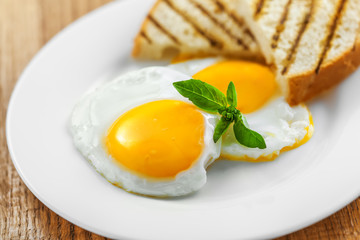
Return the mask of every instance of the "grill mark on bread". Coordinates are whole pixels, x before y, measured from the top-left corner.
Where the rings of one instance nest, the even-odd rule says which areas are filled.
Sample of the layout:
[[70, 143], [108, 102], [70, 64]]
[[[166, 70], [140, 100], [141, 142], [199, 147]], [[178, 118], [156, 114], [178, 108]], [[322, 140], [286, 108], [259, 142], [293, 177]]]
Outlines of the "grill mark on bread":
[[258, 0], [258, 2], [256, 4], [256, 9], [254, 14], [254, 18], [258, 18], [261, 14], [265, 1], [266, 0]]
[[220, 1], [216, 0], [214, 0], [214, 2], [220, 10], [225, 11], [225, 7]]
[[[245, 24], [245, 22], [243, 18], [240, 18], [233, 13], [233, 12], [228, 10], [219, 0], [214, 0], [215, 3], [221, 11], [225, 12], [234, 22], [235, 23], [237, 24], [239, 28], [244, 28]], [[255, 38], [251, 31], [247, 28], [245, 28], [244, 33], [245, 34], [249, 36], [254, 42], [255, 40]]]
[[240, 18], [234, 15], [235, 14], [231, 12], [227, 12], [226, 10], [226, 12], [231, 19], [237, 24], [239, 28], [243, 28], [244, 26], [244, 19], [242, 18]]
[[295, 54], [301, 39], [308, 25], [313, 14], [314, 4], [315, 0], [312, 0], [311, 3], [309, 11], [305, 14], [302, 24], [301, 28], [300, 28], [294, 43], [291, 48], [285, 60], [284, 68], [282, 69], [281, 74], [284, 75], [288, 70], [291, 64], [293, 63]]
[[243, 28], [244, 26], [244, 19], [241, 19], [234, 15], [234, 13], [228, 10], [220, 1], [216, 0], [214, 0], [215, 3], [219, 9], [227, 14], [240, 28]]
[[207, 34], [193, 21], [184, 13], [179, 9], [173, 5], [173, 3], [169, 0], [163, 0], [164, 4], [165, 3], [174, 11], [179, 15], [187, 22], [203, 37], [209, 42], [211, 46], [216, 48], [221, 49], [223, 46], [223, 44]]
[[249, 28], [246, 28], [244, 32], [245, 34], [249, 36], [252, 40], [256, 42], [258, 40], [256, 40], [254, 35], [253, 34], [250, 30]]
[[167, 30], [155, 19], [154, 18], [150, 13], [148, 16], [149, 21], [150, 21], [162, 32], [166, 35], [174, 42], [177, 44], [181, 45], [181, 44], [177, 38], [170, 32]]
[[141, 36], [150, 44], [152, 44], [152, 41], [144, 31], [141, 31], [140, 33], [140, 37]]
[[360, 31], [360, 23], [359, 21], [358, 26], [357, 33], [355, 37], [354, 44], [352, 48], [352, 51], [355, 52], [356, 51], [357, 43]]
[[345, 7], [344, 7], [347, 2], [347, 0], [341, 0], [341, 1], [337, 7], [334, 15], [332, 20], [332, 24], [330, 24], [328, 30], [328, 34], [326, 38], [326, 43], [321, 54], [316, 68], [315, 69], [315, 73], [318, 74], [320, 70], [321, 66], [323, 62], [326, 57], [328, 51], [331, 47], [332, 40], [337, 28], [340, 24], [339, 24], [341, 16]]
[[[189, 1], [197, 8], [206, 16], [216, 25], [231, 38], [239, 45], [244, 46], [242, 47], [246, 50], [250, 49], [249, 48], [243, 41], [243, 40], [237, 37], [228, 29], [227, 29], [225, 25], [220, 22], [209, 12], [201, 5], [197, 3], [192, 0]], [[227, 13], [225, 10], [224, 13]]]
[[284, 9], [284, 11], [277, 26], [276, 27], [276, 31], [272, 37], [272, 41], [271, 46], [272, 49], [276, 49], [278, 45], [278, 41], [280, 37], [281, 34], [285, 28], [285, 26], [284, 25], [287, 19], [289, 12], [289, 10], [293, 0], [288, 0], [288, 1]]

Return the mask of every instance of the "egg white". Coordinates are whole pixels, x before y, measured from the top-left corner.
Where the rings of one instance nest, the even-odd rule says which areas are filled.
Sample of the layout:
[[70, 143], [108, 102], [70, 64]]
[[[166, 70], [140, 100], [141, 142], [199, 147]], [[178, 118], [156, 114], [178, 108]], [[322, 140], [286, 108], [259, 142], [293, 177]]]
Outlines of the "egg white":
[[193, 76], [194, 75], [200, 71], [220, 61], [224, 60], [226, 59], [219, 57], [215, 57], [217, 58], [209, 57], [211, 58], [195, 59], [173, 64], [170, 64], [168, 67], [189, 76]]
[[178, 174], [174, 179], [151, 179], [137, 175], [115, 162], [106, 150], [103, 141], [108, 129], [118, 117], [135, 107], [148, 102], [164, 99], [170, 99], [179, 100], [190, 103], [187, 99], [181, 96], [172, 85], [173, 82], [190, 79], [192, 75], [217, 62], [223, 60], [222, 58], [208, 58], [206, 59], [193, 60], [164, 67], [151, 67], [128, 73], [86, 94], [75, 107], [71, 116], [70, 129], [76, 147], [99, 173], [114, 185], [121, 187], [128, 191], [151, 196], [178, 196], [185, 195], [198, 190], [206, 183], [206, 168], [221, 155], [233, 159], [250, 158], [254, 160], [263, 157], [277, 155], [285, 147], [291, 146], [305, 137], [308, 129], [311, 125], [309, 112], [305, 106], [301, 105], [294, 107], [289, 106], [283, 97], [278, 95], [274, 96], [260, 109], [250, 114], [245, 115], [251, 129], [260, 133], [264, 138], [267, 145], [267, 149], [248, 148], [239, 144], [236, 140], [231, 126], [223, 136], [222, 145], [220, 140], [215, 144], [212, 139], [214, 127], [219, 120], [219, 116], [200, 111], [204, 117], [205, 121], [204, 149], [200, 157], [191, 168]]
[[[292, 146], [303, 139], [307, 133], [307, 129], [312, 127], [310, 120], [310, 113], [305, 105], [291, 106], [287, 103], [284, 97], [279, 93], [275, 93], [264, 106], [250, 114], [244, 114], [251, 129], [261, 134], [264, 138], [267, 147], [264, 149], [246, 147], [238, 143], [234, 135], [232, 125], [226, 132], [222, 138], [221, 156], [225, 159], [228, 157], [234, 160], [255, 160], [261, 157], [270, 158], [277, 156], [283, 148]], [[218, 62], [225, 60], [224, 58], [205, 58], [192, 60], [170, 65], [170, 68], [191, 76], [208, 67]]]
[[222, 141], [221, 155], [225, 158], [229, 158], [233, 160], [255, 160], [261, 157], [269, 158], [267, 159], [270, 160], [279, 155], [281, 150], [286, 147], [290, 147], [302, 140], [307, 135], [309, 126], [311, 128], [310, 114], [307, 108], [303, 105], [292, 107], [287, 103], [283, 97], [278, 97], [254, 113], [248, 114], [244, 114], [249, 125], [249, 128], [257, 132], [263, 136], [266, 144], [267, 145], [265, 149], [253, 148], [249, 148], [239, 144], [236, 140], [232, 127], [229, 128], [223, 136]]
[[215, 144], [212, 139], [215, 125], [219, 118], [218, 116], [201, 111], [205, 121], [204, 148], [200, 158], [194, 163], [190, 169], [181, 172], [173, 179], [150, 179], [134, 174], [114, 161], [104, 148], [103, 139], [106, 134], [108, 129], [118, 117], [127, 111], [135, 107], [145, 103], [162, 99], [171, 99], [189, 102], [176, 91], [172, 84], [173, 82], [190, 79], [189, 76], [165, 67], [150, 67], [126, 74], [105, 85], [98, 88], [91, 92], [86, 94], [76, 105], [71, 116], [70, 129], [76, 147], [99, 173], [110, 182], [128, 191], [151, 196], [181, 196], [199, 190], [206, 182], [206, 167], [219, 157], [221, 144], [220, 142]]

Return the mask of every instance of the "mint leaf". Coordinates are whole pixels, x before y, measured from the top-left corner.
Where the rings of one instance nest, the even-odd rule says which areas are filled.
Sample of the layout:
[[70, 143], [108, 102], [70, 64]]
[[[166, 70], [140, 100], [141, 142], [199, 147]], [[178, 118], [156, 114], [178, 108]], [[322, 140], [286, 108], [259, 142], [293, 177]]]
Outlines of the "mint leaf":
[[231, 81], [228, 86], [227, 93], [227, 101], [229, 105], [233, 107], [237, 107], [237, 95], [234, 83]]
[[232, 122], [233, 121], [226, 120], [226, 118], [225, 117], [221, 117], [220, 121], [217, 124], [214, 131], [213, 139], [215, 143], [216, 143], [227, 129]]
[[258, 133], [248, 128], [245, 124], [246, 121], [243, 116], [239, 116], [235, 123], [233, 127], [234, 133], [236, 138], [239, 143], [247, 147], [254, 148], [264, 149], [266, 148], [266, 144], [264, 138]]
[[200, 108], [206, 111], [213, 112], [217, 112], [217, 110], [223, 107], [227, 107], [227, 101], [225, 95], [221, 91], [214, 87], [206, 83], [199, 80], [191, 79], [186, 81], [174, 82], [173, 85], [181, 95], [187, 98]]

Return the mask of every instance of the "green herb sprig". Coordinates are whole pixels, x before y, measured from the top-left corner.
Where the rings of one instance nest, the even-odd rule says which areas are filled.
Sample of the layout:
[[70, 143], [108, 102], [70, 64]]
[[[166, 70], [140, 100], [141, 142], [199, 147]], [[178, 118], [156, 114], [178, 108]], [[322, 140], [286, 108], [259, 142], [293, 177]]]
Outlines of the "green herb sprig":
[[237, 93], [233, 82], [229, 83], [226, 96], [219, 90], [211, 85], [199, 80], [192, 79], [184, 81], [174, 82], [173, 85], [180, 94], [190, 100], [195, 105], [201, 109], [213, 113], [219, 113], [221, 117], [215, 128], [213, 138], [215, 144], [233, 122], [233, 128], [234, 134], [238, 142], [243, 145], [250, 148], [258, 148], [262, 149], [266, 148], [266, 144], [262, 136], [258, 133], [250, 129], [246, 120], [242, 114], [237, 108]]

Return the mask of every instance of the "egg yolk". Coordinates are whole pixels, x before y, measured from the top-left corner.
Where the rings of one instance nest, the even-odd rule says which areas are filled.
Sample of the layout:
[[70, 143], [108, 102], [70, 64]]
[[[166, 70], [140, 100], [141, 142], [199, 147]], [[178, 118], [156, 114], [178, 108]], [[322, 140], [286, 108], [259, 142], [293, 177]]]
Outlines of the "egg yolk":
[[109, 129], [105, 140], [105, 144], [109, 154], [113, 157], [116, 162], [134, 172], [144, 176], [156, 178], [170, 178], [174, 177], [180, 172], [189, 169], [192, 165], [200, 156], [204, 147], [204, 143], [205, 121], [203, 116], [195, 106], [181, 101], [173, 100], [160, 100], [147, 103], [132, 109], [118, 118]]
[[227, 61], [223, 61], [210, 66], [197, 73], [193, 77], [194, 79], [198, 79], [207, 83], [217, 88], [221, 91], [226, 94], [227, 88], [231, 80], [234, 84], [237, 92], [238, 108], [242, 113], [250, 113], [262, 107], [274, 94], [276, 87], [275, 76], [268, 67], [256, 63], [236, 60], [229, 60]]

